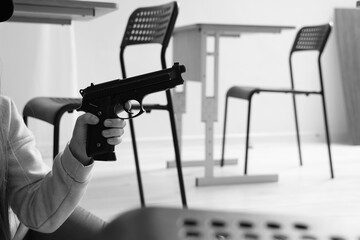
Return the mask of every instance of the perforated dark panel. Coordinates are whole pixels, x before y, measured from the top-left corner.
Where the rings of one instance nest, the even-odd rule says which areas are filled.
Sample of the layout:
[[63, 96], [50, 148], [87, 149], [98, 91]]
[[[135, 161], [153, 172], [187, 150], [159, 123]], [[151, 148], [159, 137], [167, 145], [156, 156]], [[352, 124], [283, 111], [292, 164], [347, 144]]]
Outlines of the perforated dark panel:
[[291, 239], [294, 237], [305, 239], [317, 239], [316, 235], [310, 231], [311, 228], [309, 224], [302, 221], [294, 221], [284, 222], [283, 220], [275, 219], [270, 217], [261, 219], [262, 218], [254, 218], [253, 216], [239, 215], [235, 218], [235, 216], [230, 216], [222, 214], [216, 214], [212, 215], [205, 212], [193, 217], [181, 217], [181, 224], [179, 229], [180, 239], [217, 239], [221, 240], [226, 239], [286, 239]]
[[329, 35], [331, 30], [331, 28], [329, 24], [324, 25], [315, 26], [307, 27], [303, 27], [298, 33], [294, 43], [292, 51], [311, 50], [317, 50], [322, 51]]
[[122, 215], [109, 224], [106, 230], [107, 237], [113, 237], [110, 239], [133, 240], [236, 240], [240, 239], [257, 240], [265, 239], [268, 240], [288, 240], [292, 239], [307, 240], [318, 240], [323, 239], [331, 240], [360, 239], [360, 230], [356, 229], [351, 229], [345, 224], [339, 220], [333, 219], [319, 219], [298, 217], [263, 215], [259, 214], [239, 213], [199, 210], [183, 209], [161, 208], [143, 208], [145, 209], [134, 210]]
[[135, 44], [152, 43], [163, 43], [165, 37], [168, 29], [169, 23], [172, 19], [174, 4], [167, 4], [156, 7], [140, 8], [135, 10], [130, 17], [127, 25], [122, 44], [122, 46]]

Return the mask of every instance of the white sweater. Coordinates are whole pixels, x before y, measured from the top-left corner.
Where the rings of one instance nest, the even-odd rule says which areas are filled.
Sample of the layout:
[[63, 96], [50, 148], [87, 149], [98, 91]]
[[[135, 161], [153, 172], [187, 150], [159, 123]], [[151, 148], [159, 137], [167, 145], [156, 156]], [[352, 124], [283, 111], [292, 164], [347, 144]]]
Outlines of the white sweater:
[[[51, 232], [56, 230], [66, 219], [70, 215], [81, 199], [85, 191], [90, 178], [90, 175], [93, 164], [89, 166], [83, 166], [71, 153], [67, 145], [65, 150], [57, 155], [53, 163], [52, 170], [44, 163], [40, 154], [35, 145], [34, 137], [24, 123], [22, 118], [13, 102], [8, 97], [0, 96], [0, 116], [1, 126], [4, 130], [8, 142], [0, 144], [6, 144], [7, 149], [8, 173], [8, 179], [9, 201], [11, 208], [21, 223], [27, 227], [42, 232]], [[27, 231], [22, 225], [18, 230], [16, 240]]]

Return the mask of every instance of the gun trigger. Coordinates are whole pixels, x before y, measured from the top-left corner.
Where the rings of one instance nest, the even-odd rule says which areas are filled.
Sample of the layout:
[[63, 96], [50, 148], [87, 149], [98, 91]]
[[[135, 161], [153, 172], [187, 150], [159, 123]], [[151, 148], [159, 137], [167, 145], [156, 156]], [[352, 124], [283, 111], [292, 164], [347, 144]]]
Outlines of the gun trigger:
[[133, 114], [133, 112], [131, 110], [131, 106], [130, 104], [128, 108], [127, 109], [126, 104], [124, 104], [123, 107], [124, 111], [128, 113], [129, 114]]
[[130, 110], [132, 109], [125, 109], [125, 110], [128, 114], [132, 114], [134, 113]]

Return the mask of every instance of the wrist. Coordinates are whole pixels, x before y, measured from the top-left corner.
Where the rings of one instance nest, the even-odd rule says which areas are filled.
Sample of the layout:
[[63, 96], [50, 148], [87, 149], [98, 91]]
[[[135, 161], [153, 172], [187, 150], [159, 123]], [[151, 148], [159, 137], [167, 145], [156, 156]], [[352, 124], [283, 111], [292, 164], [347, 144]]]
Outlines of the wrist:
[[87, 166], [93, 163], [93, 159], [92, 158], [87, 156], [85, 152], [85, 154], [79, 154], [79, 150], [78, 152], [77, 149], [70, 141], [69, 148], [70, 152], [82, 165]]

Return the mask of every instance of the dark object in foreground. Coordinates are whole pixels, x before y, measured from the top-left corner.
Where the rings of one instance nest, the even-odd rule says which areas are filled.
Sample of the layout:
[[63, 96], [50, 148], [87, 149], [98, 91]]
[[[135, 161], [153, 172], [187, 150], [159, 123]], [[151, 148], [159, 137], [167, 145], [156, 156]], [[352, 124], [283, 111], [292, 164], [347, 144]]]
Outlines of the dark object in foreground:
[[105, 227], [103, 233], [94, 239], [99, 240], [174, 240], [233, 240], [237, 239], [254, 240], [269, 240], [282, 239], [293, 240], [297, 239], [301, 240], [332, 240], [359, 239], [360, 232], [355, 224], [350, 225], [344, 222], [339, 218], [321, 218], [307, 217], [252, 213], [208, 210], [184, 209], [149, 207], [127, 212], [119, 216]]

